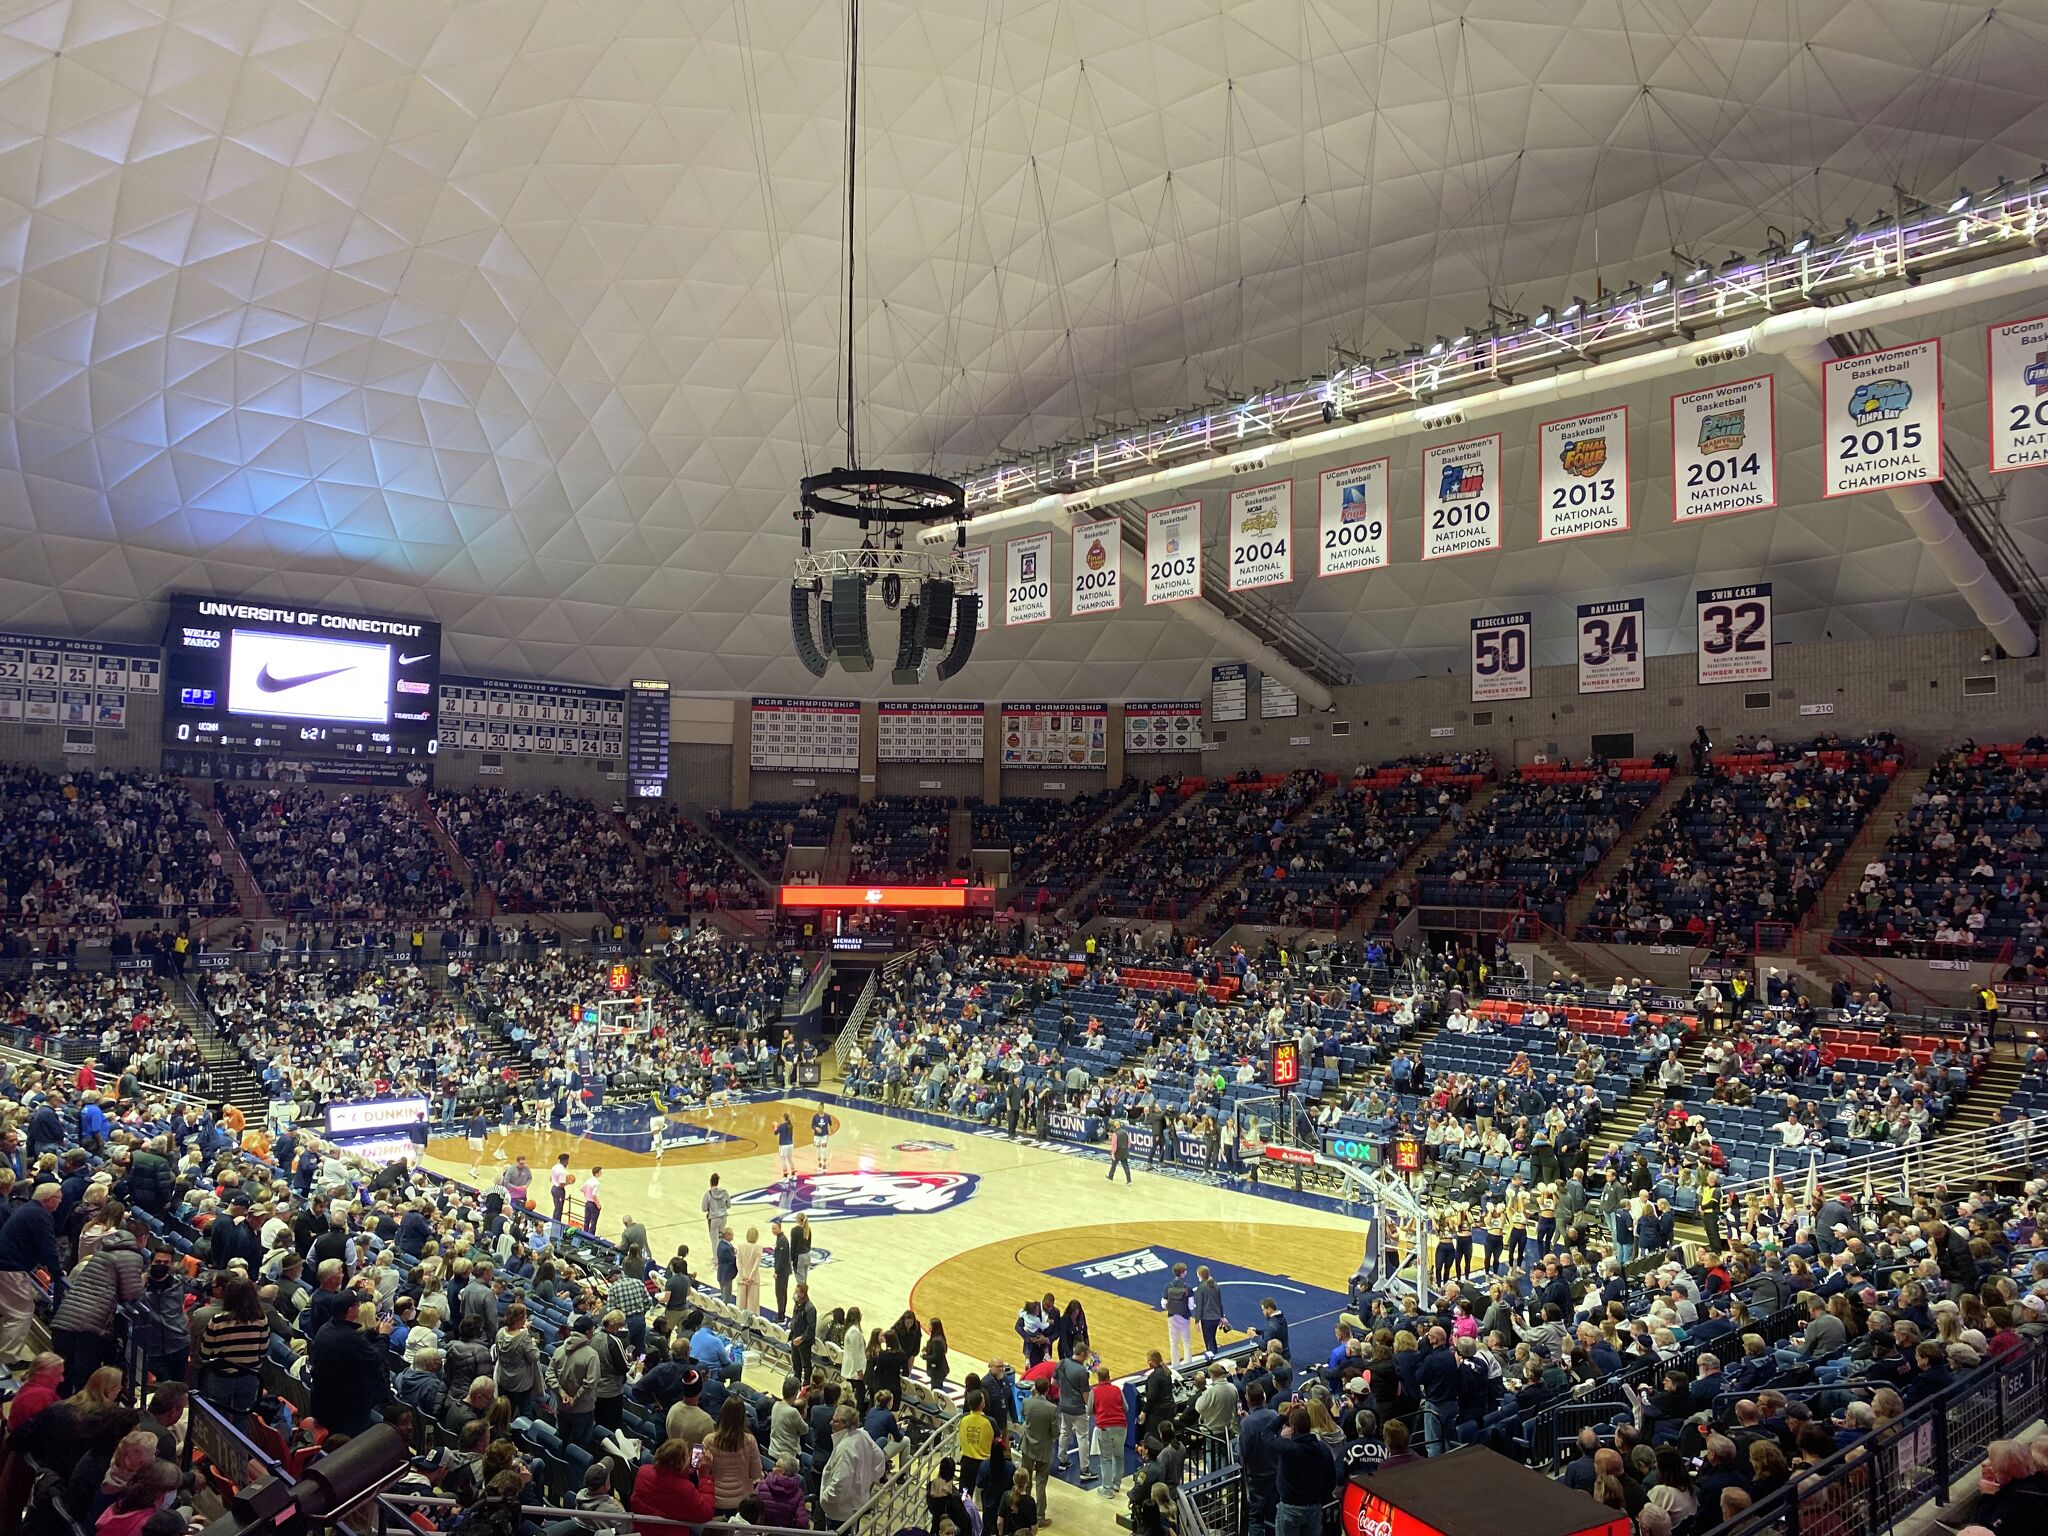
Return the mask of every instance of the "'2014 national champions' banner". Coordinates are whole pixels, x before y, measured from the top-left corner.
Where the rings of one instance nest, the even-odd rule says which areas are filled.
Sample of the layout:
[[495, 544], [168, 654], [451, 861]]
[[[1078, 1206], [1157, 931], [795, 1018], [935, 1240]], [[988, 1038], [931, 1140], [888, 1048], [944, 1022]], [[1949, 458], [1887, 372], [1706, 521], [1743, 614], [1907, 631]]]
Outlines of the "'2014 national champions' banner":
[[1696, 599], [1698, 684], [1705, 685], [1771, 680], [1773, 676], [1772, 588], [1770, 583], [1699, 590]]
[[1672, 396], [1671, 405], [1673, 454], [1674, 520], [1679, 522], [1771, 508], [1777, 505], [1774, 398], [1774, 381], [1769, 374]]

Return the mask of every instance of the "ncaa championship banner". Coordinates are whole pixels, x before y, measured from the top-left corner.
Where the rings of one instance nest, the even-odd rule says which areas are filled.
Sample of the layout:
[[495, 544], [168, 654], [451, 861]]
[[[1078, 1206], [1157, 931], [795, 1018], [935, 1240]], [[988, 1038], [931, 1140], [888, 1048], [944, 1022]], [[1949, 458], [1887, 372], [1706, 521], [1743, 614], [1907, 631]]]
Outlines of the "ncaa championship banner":
[[1943, 476], [1941, 446], [1941, 392], [1938, 338], [1827, 362], [1823, 369], [1824, 495], [1829, 498], [1939, 481]]
[[1532, 613], [1524, 612], [1478, 618], [1471, 621], [1471, 671], [1473, 703], [1531, 697]]
[[1385, 568], [1389, 562], [1390, 493], [1391, 459], [1385, 457], [1322, 472], [1319, 482], [1318, 576], [1326, 578]]
[[1228, 590], [1233, 592], [1286, 584], [1292, 581], [1291, 513], [1292, 509], [1292, 480], [1284, 480], [1231, 492], [1228, 504]]
[[1770, 374], [1672, 396], [1671, 403], [1673, 454], [1674, 520], [1678, 522], [1772, 508], [1777, 504], [1775, 451], [1774, 382]]
[[1773, 675], [1772, 588], [1768, 582], [1741, 586], [1699, 590], [1696, 598], [1698, 683], [1702, 685], [1771, 680]]
[[1006, 540], [1006, 627], [1042, 622], [1052, 618], [1051, 585], [1051, 535], [1050, 531]]
[[974, 590], [979, 598], [977, 625], [977, 633], [988, 630], [991, 623], [991, 551], [988, 546], [967, 549], [966, 556], [973, 572]]
[[1501, 480], [1502, 436], [1498, 433], [1426, 448], [1423, 459], [1421, 558], [1428, 560], [1498, 550], [1501, 546]]
[[1185, 601], [1201, 596], [1201, 502], [1190, 502], [1147, 512], [1147, 564], [1146, 601], [1147, 605]]
[[1076, 617], [1100, 613], [1117, 612], [1120, 606], [1121, 525], [1115, 518], [1079, 524], [1072, 529], [1072, 557], [1071, 614]]
[[2048, 314], [1987, 328], [1990, 415], [1990, 471], [1995, 474], [2048, 465]]
[[1626, 530], [1629, 526], [1628, 414], [1626, 406], [1621, 406], [1544, 423], [1539, 430], [1540, 541], [1551, 542]]
[[1641, 597], [1578, 606], [1577, 641], [1578, 693], [1583, 694], [1638, 690], [1646, 687], [1644, 616], [1645, 602]]

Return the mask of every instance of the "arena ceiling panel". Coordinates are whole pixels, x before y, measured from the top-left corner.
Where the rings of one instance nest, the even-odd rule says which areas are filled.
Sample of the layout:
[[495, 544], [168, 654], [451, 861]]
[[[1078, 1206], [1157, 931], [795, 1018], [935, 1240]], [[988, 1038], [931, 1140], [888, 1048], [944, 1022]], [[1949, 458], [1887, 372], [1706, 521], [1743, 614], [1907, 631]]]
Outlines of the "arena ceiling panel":
[[[10, 626], [124, 639], [153, 636], [171, 587], [331, 602], [438, 617], [453, 669], [597, 683], [654, 674], [692, 692], [811, 691], [791, 652], [785, 601], [796, 478], [838, 462], [843, 7], [834, 0], [666, 0], [648, 4], [72, 0], [0, 9], [0, 603]], [[1710, 260], [1894, 203], [2033, 172], [2048, 141], [2048, 12], [1913, 0], [1373, 0], [867, 0], [858, 361], [865, 458], [946, 471], [1325, 369], [1335, 345], [1368, 355], [1486, 320], [1489, 300], [1522, 310], [1674, 266], [1673, 248]], [[1372, 577], [1294, 584], [1296, 613], [1365, 678], [1409, 676], [1462, 658], [1466, 621], [1493, 602], [1649, 594], [1656, 649], [1678, 649], [1694, 584], [1770, 576], [1783, 639], [1895, 634], [1971, 621], [1902, 521], [1879, 499], [1819, 502], [1812, 397], [1790, 374], [1778, 390], [1788, 503], [1777, 512], [1671, 528], [1658, 386], [1635, 391], [1636, 532], [1536, 550], [1531, 418], [1509, 418], [1509, 553], [1422, 566], [1415, 560], [1415, 443], [1397, 448], [1395, 567]], [[1118, 617], [989, 630], [965, 673], [935, 691], [960, 697], [1183, 696], [1227, 653], [1181, 616], [1128, 605]], [[1949, 428], [1982, 461], [1982, 323], [2048, 307], [2042, 301], [1947, 321]], [[2048, 499], [2026, 489], [2007, 503], [2008, 525], [2038, 555]], [[889, 692], [884, 673], [823, 688]]]

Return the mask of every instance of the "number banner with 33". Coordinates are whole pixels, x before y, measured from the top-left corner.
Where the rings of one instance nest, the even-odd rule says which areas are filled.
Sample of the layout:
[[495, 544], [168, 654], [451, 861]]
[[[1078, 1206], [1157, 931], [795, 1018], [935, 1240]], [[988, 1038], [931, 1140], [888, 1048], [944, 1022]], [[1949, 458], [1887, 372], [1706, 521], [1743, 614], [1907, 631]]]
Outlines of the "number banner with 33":
[[1645, 599], [1635, 598], [1578, 606], [1578, 692], [1582, 694], [1640, 690], [1646, 686], [1644, 614]]
[[1006, 543], [1006, 595], [1005, 626], [1012, 626], [1042, 622], [1052, 618], [1051, 585], [1051, 532], [1011, 538]]
[[1768, 374], [1671, 397], [1674, 476], [1674, 520], [1678, 522], [1770, 508], [1777, 504], [1775, 450], [1774, 381]]
[[1229, 498], [1228, 525], [1228, 589], [1233, 592], [1289, 583], [1292, 579], [1291, 511], [1292, 507], [1292, 480], [1285, 480], [1233, 491]]
[[1383, 568], [1389, 564], [1390, 493], [1391, 459], [1381, 458], [1326, 471], [1320, 476], [1319, 577], [1330, 577]]
[[1941, 445], [1941, 388], [1938, 338], [1831, 361], [1823, 368], [1824, 495], [1829, 498], [1939, 481], [1943, 477]]
[[1197, 599], [1201, 592], [1201, 503], [1193, 502], [1148, 511], [1146, 557], [1147, 566], [1146, 599], [1147, 605]]
[[2048, 465], [2048, 314], [1987, 328], [1990, 415], [1990, 470], [1995, 474]]
[[1501, 476], [1502, 436], [1497, 434], [1428, 447], [1423, 454], [1422, 558], [1426, 560], [1497, 550], [1501, 547]]
[[1624, 405], [1542, 424], [1539, 433], [1540, 541], [1551, 542], [1626, 530], [1629, 526], [1628, 410]]
[[1473, 703], [1531, 697], [1532, 613], [1524, 612], [1478, 618], [1471, 621], [1471, 663]]
[[1700, 590], [1697, 594], [1697, 682], [1702, 685], [1770, 680], [1773, 675], [1772, 586], [1768, 583]]
[[1076, 525], [1072, 531], [1072, 557], [1071, 615], [1077, 617], [1091, 614], [1114, 612], [1120, 608], [1121, 533], [1118, 520], [1109, 519]]
[[977, 622], [977, 633], [988, 630], [991, 623], [991, 551], [988, 546], [967, 549], [966, 555], [974, 575], [974, 590], [979, 599]]

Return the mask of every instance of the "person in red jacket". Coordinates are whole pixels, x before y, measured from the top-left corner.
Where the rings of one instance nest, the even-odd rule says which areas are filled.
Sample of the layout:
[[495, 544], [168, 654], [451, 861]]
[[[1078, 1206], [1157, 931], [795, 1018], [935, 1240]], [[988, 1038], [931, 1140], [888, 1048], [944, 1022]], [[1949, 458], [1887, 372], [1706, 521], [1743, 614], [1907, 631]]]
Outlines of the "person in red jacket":
[[1123, 1388], [1113, 1384], [1108, 1366], [1098, 1365], [1091, 1393], [1093, 1432], [1093, 1450], [1099, 1475], [1098, 1492], [1111, 1498], [1119, 1495], [1125, 1469], [1128, 1418]]
[[714, 1480], [701, 1448], [681, 1439], [669, 1439], [658, 1448], [653, 1463], [640, 1468], [635, 1477], [630, 1505], [631, 1512], [697, 1525], [712, 1520], [715, 1514]]

